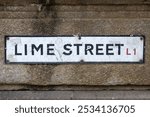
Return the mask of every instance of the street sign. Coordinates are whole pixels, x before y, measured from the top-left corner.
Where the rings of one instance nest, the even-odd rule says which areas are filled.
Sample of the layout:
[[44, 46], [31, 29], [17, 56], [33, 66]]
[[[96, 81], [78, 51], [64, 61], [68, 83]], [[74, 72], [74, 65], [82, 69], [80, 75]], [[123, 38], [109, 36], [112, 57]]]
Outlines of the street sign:
[[94, 63], [92, 62], [99, 63], [143, 63], [144, 61], [144, 37], [142, 36], [51, 36], [47, 37], [37, 36], [6, 36], [5, 39], [5, 62], [8, 63], [25, 63], [29, 64], [42, 63], [81, 63], [79, 62], [86, 63]]

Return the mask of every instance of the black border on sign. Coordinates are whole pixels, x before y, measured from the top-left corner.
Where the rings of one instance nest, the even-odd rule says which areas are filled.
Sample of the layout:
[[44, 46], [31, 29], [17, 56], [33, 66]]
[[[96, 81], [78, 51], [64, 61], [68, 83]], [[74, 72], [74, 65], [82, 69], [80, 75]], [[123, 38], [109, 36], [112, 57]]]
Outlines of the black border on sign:
[[131, 64], [141, 64], [145, 63], [145, 36], [143, 35], [77, 35], [77, 36], [81, 37], [79, 36], [86, 37], [141, 37], [141, 38], [143, 41], [143, 56], [142, 60], [141, 60], [138, 62], [116, 62], [118, 61], [110, 62], [93, 62], [95, 61], [91, 62], [81, 62], [83, 61], [79, 62], [9, 62], [7, 59], [7, 50], [6, 52], [7, 48], [7, 39], [9, 39], [9, 37], [74, 37], [74, 35], [31, 35], [33, 36], [25, 35], [7, 35], [4, 37], [5, 41], [4, 40], [5, 46], [4, 48], [5, 52], [4, 51], [5, 62], [4, 60], [5, 64], [42, 64], [40, 65], [45, 64], [82, 64], [80, 63], [85, 64], [91, 64], [95, 63], [100, 64], [123, 64], [127, 63], [129, 64], [133, 63]]

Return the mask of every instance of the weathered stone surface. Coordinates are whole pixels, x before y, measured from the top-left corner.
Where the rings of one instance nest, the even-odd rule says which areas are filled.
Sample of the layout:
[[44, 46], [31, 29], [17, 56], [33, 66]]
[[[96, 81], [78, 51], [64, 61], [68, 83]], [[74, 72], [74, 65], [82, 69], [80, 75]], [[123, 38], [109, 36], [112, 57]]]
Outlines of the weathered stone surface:
[[[3, 85], [4, 83], [11, 84], [22, 84], [43, 85], [124, 85], [128, 84], [141, 85], [150, 85], [150, 79], [149, 81], [150, 75], [149, 73], [150, 69], [149, 65], [150, 63], [150, 53], [147, 51], [150, 49], [149, 46], [146, 46], [145, 59], [145, 64], [84, 64], [48, 65], [5, 65], [3, 61], [4, 57], [1, 56], [1, 69], [0, 67], [1, 74], [0, 81]], [[0, 26], [5, 28], [0, 30], [1, 34], [14, 35], [46, 35], [50, 34], [57, 35], [61, 34], [68, 35], [80, 33], [84, 35], [89, 35], [87, 34], [96, 35], [121, 35], [138, 34], [142, 34], [146, 36], [146, 45], [150, 45], [150, 41], [148, 38], [150, 37], [149, 32], [150, 25], [149, 24], [149, 19], [95, 19], [91, 20], [91, 19], [57, 20], [51, 20], [47, 19], [39, 20], [33, 19], [35, 20], [29, 20], [1, 20]], [[1, 55], [5, 55], [3, 53], [3, 35], [1, 37]]]
[[20, 0], [0, 0], [0, 4], [3, 5], [21, 5], [36, 4], [46, 4], [57, 5], [55, 4], [60, 5], [90, 5], [88, 4], [92, 5], [105, 4], [150, 4], [150, 1], [148, 0], [22, 0], [24, 1]]
[[[0, 67], [0, 84], [14, 85], [23, 85], [21, 86], [30, 85], [44, 86], [53, 85], [85, 85], [89, 86], [93, 85], [97, 86], [118, 85], [150, 85], [150, 73], [149, 75], [150, 67], [150, 32], [149, 34], [150, 26], [150, 16], [149, 7], [142, 7], [141, 12], [139, 7], [137, 7], [138, 11], [134, 6], [131, 6], [126, 7], [127, 10], [122, 9], [123, 10], [119, 11], [122, 7], [114, 8], [114, 11], [110, 11], [109, 5], [105, 10], [103, 5], [102, 12], [99, 7], [93, 6], [74, 6], [56, 7], [51, 8], [50, 6], [40, 11], [36, 11], [36, 9], [32, 9], [31, 12], [27, 12], [24, 8], [23, 11], [18, 12], [13, 9], [13, 13], [10, 9], [5, 11], [1, 10], [0, 14]], [[146, 39], [145, 58], [145, 64], [82, 64], [66, 64], [32, 65], [14, 64], [9, 65], [4, 63], [4, 36], [7, 35], [74, 35], [79, 33], [83, 35], [127, 35], [134, 34], [145, 35]], [[75, 11], [66, 10], [74, 7]]]
[[0, 91], [0, 99], [3, 100], [73, 100], [105, 100], [121, 100], [119, 99], [126, 100], [145, 100], [149, 100], [150, 98], [150, 91]]
[[80, 12], [57, 12], [57, 15], [55, 11], [52, 11], [47, 13], [43, 11], [43, 12], [38, 13], [36, 12], [0, 12], [0, 19], [39, 19], [52, 18], [56, 18], [56, 20], [61, 19], [73, 19], [71, 20], [78, 19], [90, 19], [92, 20], [94, 16], [94, 19], [99, 19], [99, 17], [104, 18], [126, 18], [128, 15], [128, 18], [150, 18], [150, 12], [148, 11], [142, 11], [136, 12], [138, 11], [133, 11], [129, 13], [128, 11], [118, 11], [102, 12], [97, 12], [89, 11], [91, 12], [83, 11], [82, 13]]
[[56, 11], [60, 12], [61, 11], [65, 12], [63, 11], [72, 12], [80, 12], [81, 14], [81, 11], [85, 11], [87, 12], [92, 11], [96, 12], [109, 11], [137, 11], [135, 12], [142, 11], [149, 11], [150, 9], [149, 10], [149, 5], [133, 5], [135, 4], [131, 5], [127, 5], [129, 4], [125, 5], [121, 4], [122, 5], [82, 5], [84, 6], [78, 5], [73, 6], [71, 5], [51, 5], [35, 4], [29, 4], [31, 5], [23, 6], [0, 6], [0, 11], [1, 11], [5, 12], [3, 11], [10, 13], [8, 12], [14, 11], [11, 13], [16, 12], [18, 13], [23, 12], [28, 12], [26, 13], [35, 12], [42, 12], [50, 10], [49, 11], [49, 12]]
[[100, 85], [95, 86], [87, 85], [50, 85], [46, 86], [40, 85], [42, 86], [36, 85], [30, 85], [14, 84], [15, 85], [11, 84], [1, 84], [0, 86], [0, 90], [7, 91], [19, 91], [17, 90], [22, 91], [29, 91], [27, 90], [34, 91], [48, 91], [46, 90], [51, 91], [101, 91], [99, 92], [104, 91], [130, 91], [128, 90], [133, 91], [142, 91], [140, 92], [148, 91], [150, 90], [150, 86], [148, 84], [147, 86], [143, 85], [144, 86], [140, 85], [141, 86], [137, 85], [109, 85], [103, 86], [105, 85], [98, 86]]

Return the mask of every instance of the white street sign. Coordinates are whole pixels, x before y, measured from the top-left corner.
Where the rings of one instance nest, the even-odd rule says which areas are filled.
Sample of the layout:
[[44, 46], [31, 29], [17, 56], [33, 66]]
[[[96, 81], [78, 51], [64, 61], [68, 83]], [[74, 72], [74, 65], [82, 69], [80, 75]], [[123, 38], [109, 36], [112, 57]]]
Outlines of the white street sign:
[[69, 63], [88, 62], [86, 63], [98, 62], [103, 63], [101, 62], [111, 63], [115, 62], [117, 63], [119, 62], [124, 63], [122, 62], [129, 63], [143, 63], [144, 61], [144, 37], [142, 36], [79, 36], [81, 37], [75, 36], [59, 36], [43, 37], [37, 36], [39, 37], [19, 36], [6, 36], [5, 39], [5, 58], [6, 63], [38, 63]]

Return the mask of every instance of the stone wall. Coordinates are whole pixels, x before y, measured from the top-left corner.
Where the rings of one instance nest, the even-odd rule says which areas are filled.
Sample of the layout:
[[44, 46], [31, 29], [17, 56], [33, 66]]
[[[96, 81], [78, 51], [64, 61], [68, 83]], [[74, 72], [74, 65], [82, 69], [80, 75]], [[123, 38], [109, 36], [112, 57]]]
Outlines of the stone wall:
[[[58, 90], [55, 86], [62, 86], [62, 88], [72, 86], [80, 87], [84, 86], [88, 87], [131, 86], [145, 86], [150, 85], [150, 44], [150, 0], [83, 0], [24, 0], [26, 1], [18, 0], [0, 0], [0, 67], [0, 90], [36, 89], [40, 90], [44, 87], [54, 87], [50, 89]], [[144, 35], [146, 39], [145, 58], [145, 63], [143, 64], [77, 64], [65, 64], [33, 65], [14, 64], [9, 65], [4, 63], [4, 36], [7, 35], [76, 35], [74, 34], [91, 35], [140, 35]], [[45, 88], [45, 90], [49, 90], [49, 88]], [[30, 87], [34, 86], [34, 88]]]

